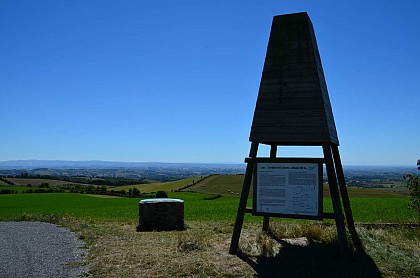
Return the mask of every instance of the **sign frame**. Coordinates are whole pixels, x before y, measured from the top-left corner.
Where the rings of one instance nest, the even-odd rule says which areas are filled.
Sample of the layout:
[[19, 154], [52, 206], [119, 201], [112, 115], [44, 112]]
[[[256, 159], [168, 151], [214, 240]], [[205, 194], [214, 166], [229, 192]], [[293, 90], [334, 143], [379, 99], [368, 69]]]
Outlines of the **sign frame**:
[[[252, 214], [256, 216], [269, 216], [287, 218], [305, 219], [314, 220], [323, 220], [323, 165], [324, 161], [323, 159], [309, 158], [289, 158], [291, 159], [283, 158], [285, 159], [277, 158], [252, 158], [254, 172], [253, 183], [253, 205]], [[317, 193], [316, 191], [318, 206], [316, 214], [312, 215], [295, 213], [269, 212], [265, 212], [259, 211], [257, 207], [258, 199], [258, 175], [259, 177], [258, 168], [258, 164], [263, 164], [261, 163], [267, 164], [268, 163], [272, 164], [276, 164], [280, 166], [286, 166], [295, 165], [292, 167], [302, 167], [303, 164], [307, 165], [310, 164], [316, 166], [318, 171], [318, 178], [316, 187]], [[286, 184], [285, 186], [291, 188], [293, 185]]]

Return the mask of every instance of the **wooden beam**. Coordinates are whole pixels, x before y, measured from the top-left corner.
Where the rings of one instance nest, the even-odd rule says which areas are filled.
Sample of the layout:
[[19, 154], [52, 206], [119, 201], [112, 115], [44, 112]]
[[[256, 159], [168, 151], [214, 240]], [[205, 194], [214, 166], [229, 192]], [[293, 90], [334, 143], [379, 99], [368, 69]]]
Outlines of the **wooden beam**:
[[[269, 224], [270, 220], [269, 216], [264, 216], [263, 221], [263, 231], [268, 233], [270, 230]], [[276, 144], [272, 144], [270, 150], [270, 159], [275, 159], [277, 155], [277, 146]]]
[[246, 163], [311, 163], [324, 164], [326, 159], [322, 158], [299, 158], [301, 157], [295, 158], [290, 158], [262, 157], [255, 158], [251, 157], [244, 158]]
[[335, 218], [337, 232], [338, 236], [339, 244], [341, 252], [344, 257], [349, 257], [349, 251], [345, 226], [341, 205], [338, 187], [336, 174], [332, 156], [330, 144], [323, 144], [323, 150], [324, 156], [326, 160], [326, 165], [328, 180]]
[[253, 213], [253, 208], [246, 207], [245, 209], [245, 213]]
[[354, 245], [358, 252], [364, 253], [363, 245], [359, 237], [355, 228], [350, 202], [345, 181], [345, 178], [338, 148], [338, 146], [333, 144], [331, 147], [335, 165], [337, 174], [338, 182], [340, 190], [343, 206], [346, 218], [347, 225]]
[[323, 213], [323, 218], [331, 219], [335, 219], [335, 214], [333, 213]]
[[[236, 218], [230, 246], [229, 253], [233, 255], [237, 253], [237, 250], [241, 231], [246, 210], [246, 206], [250, 189], [251, 182], [253, 173], [253, 163], [247, 163], [246, 171], [242, 188], [240, 200]], [[255, 142], [252, 142], [249, 157], [256, 157], [258, 150], [259, 143]]]

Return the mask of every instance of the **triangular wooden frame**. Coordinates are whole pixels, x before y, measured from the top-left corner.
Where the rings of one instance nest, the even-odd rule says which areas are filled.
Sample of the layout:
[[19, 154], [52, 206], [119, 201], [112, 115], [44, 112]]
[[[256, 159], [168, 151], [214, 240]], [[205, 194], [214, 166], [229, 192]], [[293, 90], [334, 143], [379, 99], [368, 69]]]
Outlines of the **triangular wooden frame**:
[[[342, 166], [338, 146], [334, 144], [323, 144], [322, 146], [324, 157], [324, 162], [326, 166], [328, 181], [334, 213], [331, 215], [325, 212], [322, 218], [331, 218], [335, 219], [336, 226], [341, 253], [346, 257], [349, 253], [349, 248], [345, 226], [345, 221], [347, 222], [347, 226], [354, 245], [357, 251], [363, 252], [363, 248], [360, 239], [357, 234], [355, 227], [353, 218]], [[242, 188], [240, 199], [229, 252], [231, 254], [236, 254], [238, 247], [240, 235], [243, 224], [245, 213], [252, 213], [253, 208], [247, 208], [246, 206], [249, 195], [253, 173], [253, 169], [252, 158], [257, 158], [258, 147], [260, 143], [252, 141], [249, 156], [252, 159], [247, 159], [247, 165]], [[276, 158], [277, 150], [278, 145], [272, 143], [270, 151], [270, 158]], [[263, 222], [263, 231], [269, 232], [269, 217], [265, 216]], [[341, 205], [343, 203], [343, 209]]]
[[[362, 245], [355, 228], [338, 147], [339, 143], [327, 88], [312, 24], [307, 13], [274, 16], [261, 81], [250, 136], [251, 145], [249, 157], [246, 161], [247, 165], [238, 209], [229, 252], [236, 255], [245, 213], [252, 213], [254, 209], [246, 207], [253, 175], [253, 165], [252, 160], [257, 158], [259, 144], [271, 145], [270, 158], [277, 158], [277, 146], [320, 146], [323, 150], [323, 162], [326, 167], [334, 214], [323, 213], [322, 217], [335, 219], [340, 248], [343, 255], [348, 255], [349, 251], [346, 230], [346, 222], [354, 245], [358, 251], [363, 251]], [[263, 230], [269, 231], [269, 217], [264, 215]]]

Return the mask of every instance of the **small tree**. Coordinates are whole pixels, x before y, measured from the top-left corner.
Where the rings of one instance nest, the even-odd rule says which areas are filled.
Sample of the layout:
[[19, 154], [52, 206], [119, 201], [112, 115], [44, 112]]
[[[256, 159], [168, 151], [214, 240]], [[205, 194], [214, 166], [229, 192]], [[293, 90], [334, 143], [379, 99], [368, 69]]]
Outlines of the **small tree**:
[[[409, 187], [411, 199], [410, 197], [409, 207], [412, 209], [416, 210], [418, 213], [418, 218], [420, 221], [420, 177], [414, 174], [410, 175], [406, 175], [406, 179], [408, 180], [407, 187]], [[420, 169], [420, 158], [417, 162], [417, 165], [419, 171]]]
[[139, 197], [141, 192], [140, 191], [139, 189], [135, 188], [134, 187], [132, 191], [133, 197]]
[[157, 191], [155, 197], [158, 198], [168, 198], [168, 196], [166, 192], [164, 191]]

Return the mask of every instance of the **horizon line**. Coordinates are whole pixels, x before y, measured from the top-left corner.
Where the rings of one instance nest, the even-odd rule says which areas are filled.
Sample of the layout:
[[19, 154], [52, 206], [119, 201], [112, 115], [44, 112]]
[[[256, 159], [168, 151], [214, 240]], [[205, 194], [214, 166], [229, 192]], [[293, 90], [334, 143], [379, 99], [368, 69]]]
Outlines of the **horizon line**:
[[[72, 160], [50, 159], [18, 159], [14, 160], [6, 160], [0, 161], [1, 164], [4, 164], [16, 162], [48, 162], [52, 163], [57, 162], [80, 163], [90, 163], [94, 162], [103, 163], [122, 163], [145, 164], [150, 163], [150, 164], [154, 163], [159, 164], [235, 164], [233, 165], [247, 164], [244, 162], [177, 162], [155, 161], [130, 161], [108, 160], [100, 160], [96, 159], [90, 160]], [[358, 167], [362, 166], [367, 167], [411, 167], [415, 168], [417, 165], [399, 164], [343, 164], [343, 166], [352, 167]], [[286, 157], [289, 158], [291, 157]]]

